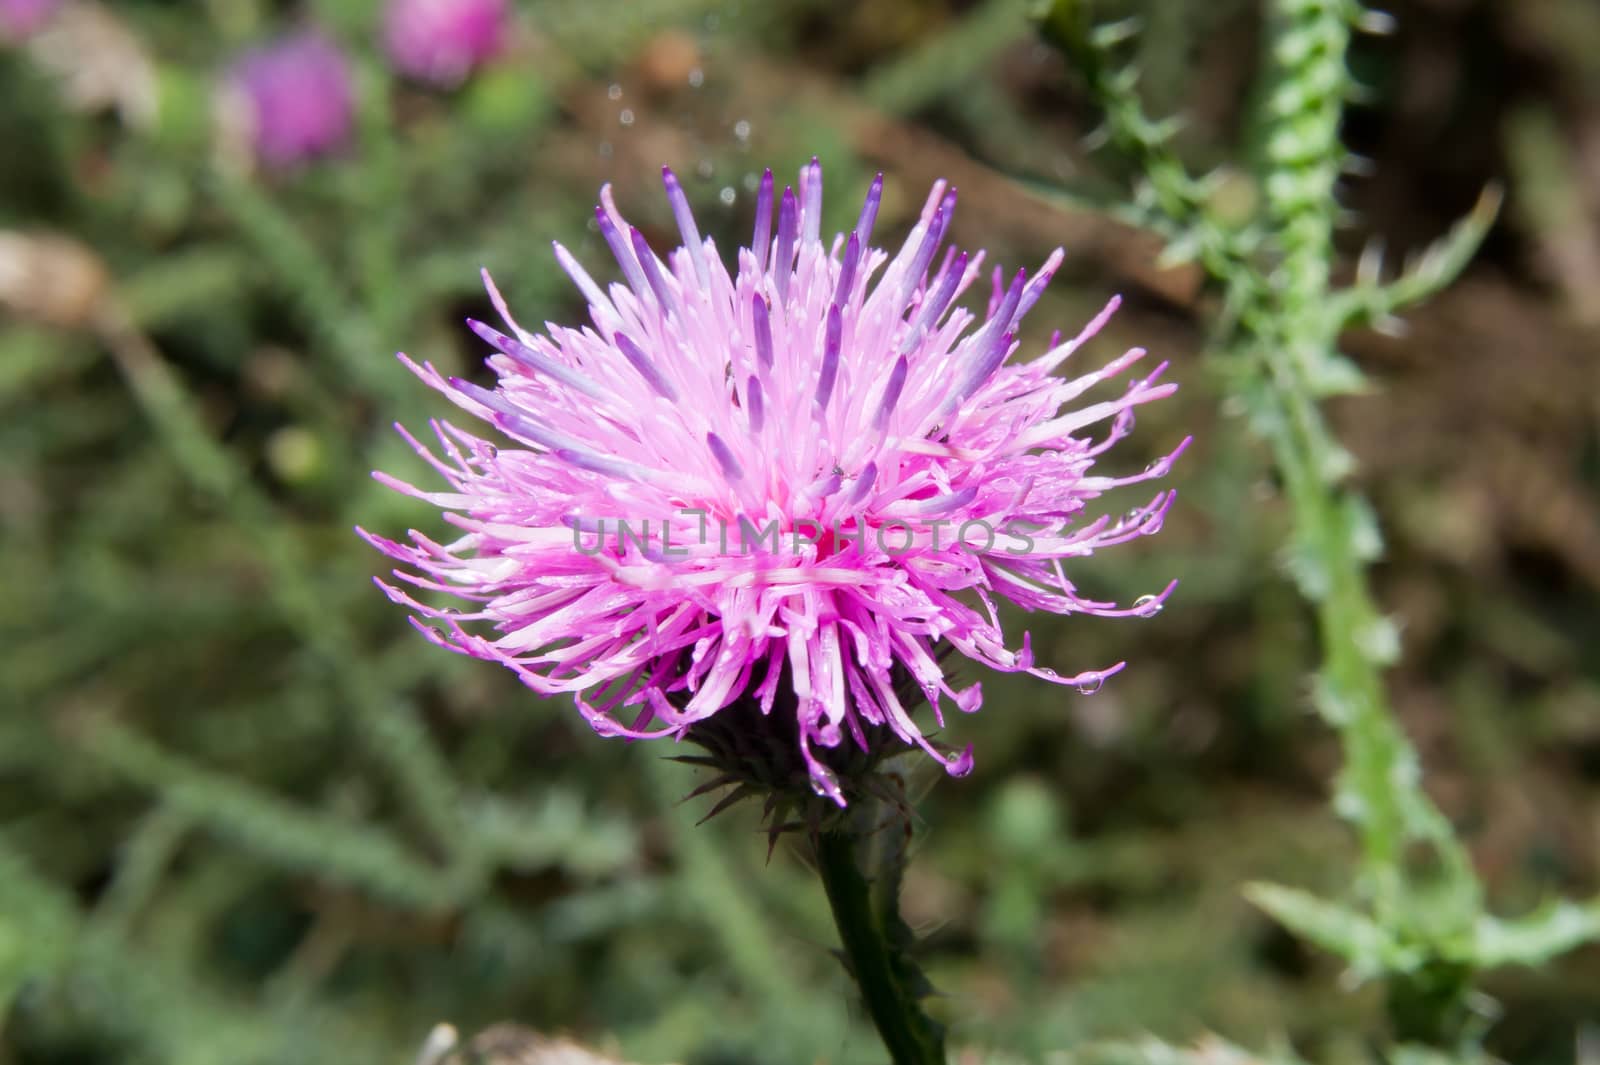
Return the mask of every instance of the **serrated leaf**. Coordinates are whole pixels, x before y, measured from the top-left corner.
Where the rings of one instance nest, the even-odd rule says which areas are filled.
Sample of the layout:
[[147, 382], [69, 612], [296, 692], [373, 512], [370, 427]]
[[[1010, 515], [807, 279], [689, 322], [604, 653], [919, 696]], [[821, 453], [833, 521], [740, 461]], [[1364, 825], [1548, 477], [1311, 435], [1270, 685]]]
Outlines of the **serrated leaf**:
[[1456, 223], [1446, 235], [1432, 244], [1398, 277], [1386, 284], [1358, 284], [1335, 295], [1331, 304], [1335, 318], [1346, 326], [1375, 325], [1404, 308], [1418, 303], [1446, 287], [1457, 277], [1476, 252], [1498, 216], [1504, 195], [1498, 186], [1490, 185], [1484, 189], [1473, 209]]
[[1485, 915], [1478, 920], [1472, 945], [1472, 961], [1485, 968], [1506, 965], [1539, 965], [1561, 954], [1590, 942], [1600, 941], [1600, 899], [1584, 904], [1561, 901], [1549, 904], [1524, 917], [1508, 920]]
[[1361, 975], [1371, 975], [1382, 972], [1407, 972], [1421, 962], [1421, 956], [1368, 916], [1344, 905], [1328, 901], [1301, 890], [1273, 884], [1256, 883], [1246, 886], [1245, 894], [1247, 898], [1286, 928], [1319, 947], [1345, 960]]

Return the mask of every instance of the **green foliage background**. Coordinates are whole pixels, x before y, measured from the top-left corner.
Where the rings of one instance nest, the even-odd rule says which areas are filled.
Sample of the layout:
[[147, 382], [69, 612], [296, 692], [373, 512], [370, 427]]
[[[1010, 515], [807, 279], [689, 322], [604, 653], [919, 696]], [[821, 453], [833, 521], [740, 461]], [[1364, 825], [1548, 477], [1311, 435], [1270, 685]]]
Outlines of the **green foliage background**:
[[[1360, 851], [1326, 802], [1341, 750], [1311, 710], [1317, 635], [1283, 565], [1291, 511], [1225, 364], [1201, 360], [1218, 307], [1197, 273], [1126, 223], [1124, 157], [1090, 153], [1097, 108], [1018, 3], [641, 0], [627, 5], [523, 0], [512, 53], [452, 94], [391, 82], [374, 47], [375, 3], [130, 0], [106, 9], [151, 65], [117, 68], [114, 51], [80, 53], [127, 91], [147, 85], [150, 117], [81, 112], [48, 62], [22, 47], [0, 52], [0, 230], [72, 236], [98, 257], [115, 315], [12, 309], [0, 325], [0, 1055], [16, 1062], [407, 1062], [438, 1020], [469, 1030], [512, 1019], [651, 1062], [875, 1062], [881, 1053], [856, 1012], [815, 878], [782, 846], [769, 862], [753, 811], [694, 827], [710, 800], [679, 802], [699, 781], [657, 746], [598, 741], [567, 706], [537, 702], [500, 671], [425, 646], [368, 580], [383, 564], [349, 529], [440, 530], [437, 514], [370, 481], [370, 468], [426, 475], [390, 427], [444, 411], [390, 356], [397, 348], [468, 373], [481, 353], [460, 318], [488, 315], [476, 269], [488, 266], [523, 321], [572, 320], [582, 309], [547, 251], [557, 238], [604, 275], [605, 247], [585, 224], [602, 181], [659, 247], [674, 239], [655, 173], [666, 162], [688, 178], [703, 228], [731, 249], [747, 228], [753, 177], [822, 157], [834, 220], [845, 223], [874, 170], [888, 175], [883, 227], [905, 229], [935, 176], [962, 188], [953, 239], [1015, 265], [1066, 244], [1069, 264], [1031, 320], [1072, 330], [1118, 290], [1128, 301], [1084, 366], [1139, 343], [1172, 360], [1181, 396], [1150, 409], [1117, 460], [1136, 470], [1190, 431], [1199, 439], [1173, 475], [1181, 502], [1161, 536], [1078, 567], [1085, 588], [1129, 600], [1179, 575], [1181, 591], [1160, 616], [1118, 624], [1023, 617], [1042, 659], [1062, 669], [1132, 663], [1097, 695], [1081, 697], [1011, 677], [985, 677], [987, 709], [950, 730], [979, 749], [976, 775], [931, 786], [903, 900], [958, 1049], [978, 1060], [1036, 1060], [1097, 1038], [1226, 1039], [1330, 1062], [1365, 1060], [1389, 1023], [1381, 990], [1281, 929], [1251, 903], [1244, 885], [1268, 881], [1341, 897]], [[1350, 66], [1368, 91], [1339, 132], [1376, 170], [1342, 179], [1341, 279], [1372, 232], [1388, 235], [1392, 261], [1442, 235], [1491, 178], [1505, 182], [1508, 206], [1460, 286], [1413, 313], [1406, 339], [1352, 332], [1344, 348], [1375, 387], [1329, 408], [1388, 537], [1375, 588], [1402, 641], [1391, 702], [1498, 913], [1600, 891], [1600, 501], [1600, 304], [1600, 19], [1584, 0], [1416, 2], [1396, 5], [1397, 35], [1356, 40]], [[1252, 120], [1269, 29], [1254, 2], [1107, 4], [1145, 22], [1130, 51], [1149, 113], [1188, 118], [1167, 145], [1198, 172], [1232, 161], [1205, 193], [1210, 218], [1253, 217], [1274, 157]], [[242, 174], [220, 150], [210, 91], [229, 54], [306, 16], [329, 26], [360, 62], [361, 136], [344, 158], [285, 175]], [[1484, 985], [1502, 1010], [1487, 1047], [1513, 1062], [1571, 1062], [1600, 1024], [1600, 954], [1591, 946], [1538, 969], [1497, 970]], [[1386, 950], [1382, 929], [1351, 928], [1301, 895], [1253, 893], [1314, 940]], [[47, 286], [52, 297], [98, 283], [82, 263]]]

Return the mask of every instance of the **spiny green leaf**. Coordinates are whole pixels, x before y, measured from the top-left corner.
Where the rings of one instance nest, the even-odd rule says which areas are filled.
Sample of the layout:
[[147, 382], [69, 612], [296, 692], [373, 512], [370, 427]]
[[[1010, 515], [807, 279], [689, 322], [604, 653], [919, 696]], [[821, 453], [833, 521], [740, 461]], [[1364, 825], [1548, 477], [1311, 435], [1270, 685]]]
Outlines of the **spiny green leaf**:
[[1245, 887], [1246, 897], [1285, 927], [1327, 951], [1345, 959], [1360, 975], [1411, 971], [1422, 961], [1422, 953], [1400, 941], [1395, 935], [1368, 916], [1348, 907], [1319, 898], [1305, 891], [1274, 884], [1256, 883]]
[[1477, 922], [1470, 960], [1485, 968], [1506, 965], [1538, 965], [1577, 947], [1600, 939], [1600, 898], [1583, 905], [1561, 900], [1548, 904], [1525, 916], [1508, 920], [1483, 915]]
[[1385, 284], [1373, 282], [1359, 283], [1334, 295], [1332, 305], [1335, 317], [1345, 327], [1365, 325], [1380, 326], [1400, 310], [1429, 298], [1450, 284], [1461, 272], [1476, 252], [1498, 216], [1504, 198], [1500, 186], [1490, 185], [1484, 189], [1473, 209], [1455, 224], [1449, 232], [1409, 263], [1400, 276]]

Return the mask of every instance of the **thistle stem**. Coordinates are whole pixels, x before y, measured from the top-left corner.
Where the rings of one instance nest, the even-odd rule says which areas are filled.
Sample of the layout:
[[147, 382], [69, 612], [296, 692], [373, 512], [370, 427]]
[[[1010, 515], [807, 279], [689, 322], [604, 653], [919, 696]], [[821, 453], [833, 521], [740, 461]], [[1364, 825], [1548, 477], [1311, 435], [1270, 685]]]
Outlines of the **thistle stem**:
[[945, 1065], [943, 1031], [923, 1013], [918, 1001], [920, 974], [902, 951], [897, 932], [904, 931], [898, 917], [898, 876], [879, 876], [869, 880], [858, 862], [858, 837], [845, 831], [821, 832], [814, 838], [817, 866], [842, 943], [844, 955], [862, 995], [868, 1013], [895, 1065]]

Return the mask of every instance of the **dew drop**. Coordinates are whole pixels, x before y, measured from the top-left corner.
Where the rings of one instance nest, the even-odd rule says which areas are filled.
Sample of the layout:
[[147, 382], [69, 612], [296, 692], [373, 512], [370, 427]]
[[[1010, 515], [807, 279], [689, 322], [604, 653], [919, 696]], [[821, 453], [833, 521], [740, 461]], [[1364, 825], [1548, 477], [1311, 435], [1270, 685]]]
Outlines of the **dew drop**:
[[608, 87], [607, 94], [612, 101], [620, 100], [623, 94], [623, 90], [621, 84], [613, 83]]
[[[831, 772], [823, 769], [819, 771], [821, 775], [813, 775], [811, 779], [811, 789], [817, 796], [839, 801], [839, 787]], [[814, 774], [818, 771], [814, 770]]]
[[634, 111], [630, 108], [623, 108], [619, 115], [619, 121], [622, 126], [629, 127], [633, 125], [635, 120]]
[[699, 67], [695, 67], [689, 71], [687, 80], [691, 88], [699, 89], [703, 86], [705, 78], [703, 69]]
[[484, 448], [485, 457], [492, 460], [497, 458], [499, 452], [497, 446], [492, 444], [486, 444]]
[[1090, 695], [1099, 691], [1104, 683], [1104, 677], [1100, 675], [1091, 675], [1082, 681], [1076, 686], [1080, 694], [1086, 695]]
[[719, 193], [719, 200], [726, 206], [732, 206], [736, 202], [737, 194], [735, 189], [731, 186], [724, 186]]
[[1165, 476], [1170, 472], [1171, 464], [1169, 459], [1164, 458], [1151, 462], [1145, 469], [1145, 473], [1150, 476], [1154, 477]]
[[971, 773], [974, 763], [972, 748], [969, 746], [962, 751], [953, 753], [947, 756], [946, 763], [947, 772], [952, 776], [963, 777]]
[[1046, 678], [1053, 679], [1058, 676], [1057, 672], [1053, 669], [1046, 667], [1038, 669], [1040, 675]]
[[735, 137], [741, 141], [749, 140], [751, 132], [751, 125], [749, 121], [744, 119], [739, 119], [734, 125], [733, 130]]
[[1141, 616], [1150, 617], [1160, 613], [1164, 605], [1157, 595], [1148, 594], [1140, 597], [1134, 602], [1132, 609]]

